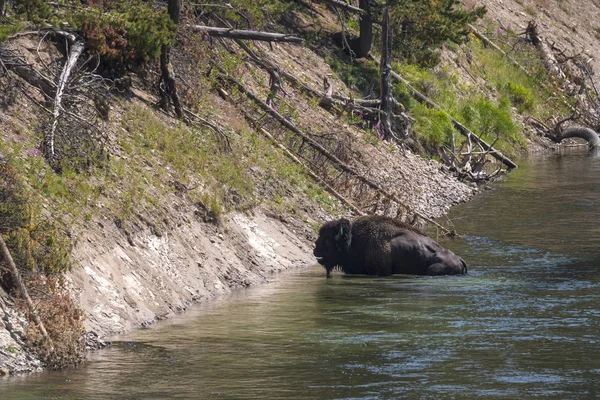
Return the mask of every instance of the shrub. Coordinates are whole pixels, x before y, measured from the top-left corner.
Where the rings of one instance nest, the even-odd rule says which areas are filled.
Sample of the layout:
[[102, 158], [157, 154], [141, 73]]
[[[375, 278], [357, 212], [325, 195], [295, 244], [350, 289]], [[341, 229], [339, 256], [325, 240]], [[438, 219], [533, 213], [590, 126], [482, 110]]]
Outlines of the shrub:
[[[513, 121], [511, 113], [510, 104], [507, 99], [501, 99], [498, 105], [487, 99], [481, 97], [474, 102], [470, 102], [463, 106], [460, 117], [466, 125], [479, 134], [485, 141], [493, 141], [497, 136], [506, 141], [521, 148], [524, 144], [524, 140], [520, 134], [518, 125]], [[498, 146], [501, 148], [505, 146]]]
[[440, 60], [440, 54], [438, 50], [444, 42], [453, 42], [459, 44], [466, 41], [469, 33], [468, 24], [475, 21], [486, 13], [486, 7], [478, 7], [471, 11], [464, 10], [459, 0], [424, 0], [420, 1], [391, 1], [391, 24], [395, 27], [393, 44], [395, 52], [405, 61], [409, 63], [427, 67], [436, 66]]
[[508, 82], [505, 86], [505, 90], [508, 94], [510, 100], [513, 105], [517, 108], [520, 113], [527, 111], [531, 111], [534, 107], [535, 101], [535, 97], [530, 89], [518, 83]]
[[35, 352], [48, 369], [60, 369], [77, 365], [83, 361], [85, 357], [84, 328], [82, 323], [84, 315], [81, 309], [75, 306], [68, 293], [55, 293], [39, 303], [36, 310], [52, 342], [51, 346], [46, 342], [45, 338], [34, 323], [30, 322], [27, 329], [27, 346]]
[[425, 148], [434, 154], [436, 149], [449, 142], [453, 130], [453, 126], [451, 121], [447, 114], [442, 111], [433, 109], [419, 103], [412, 111], [413, 116], [416, 120], [415, 129], [418, 137], [423, 144]]
[[123, 2], [115, 1], [103, 4], [104, 8], [95, 8], [91, 7], [78, 12], [74, 17], [74, 24], [79, 27], [91, 50], [99, 53], [103, 62], [119, 73], [133, 66], [135, 67], [159, 56], [163, 46], [170, 45], [175, 36], [176, 28], [165, 9], [158, 11], [153, 10], [152, 5], [137, 0]]

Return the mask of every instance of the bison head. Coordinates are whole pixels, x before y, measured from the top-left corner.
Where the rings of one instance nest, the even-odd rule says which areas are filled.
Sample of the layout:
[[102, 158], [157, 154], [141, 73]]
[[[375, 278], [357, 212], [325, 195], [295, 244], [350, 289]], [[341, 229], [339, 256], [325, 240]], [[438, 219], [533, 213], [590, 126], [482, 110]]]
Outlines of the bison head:
[[426, 271], [426, 275], [445, 275], [466, 274], [468, 270], [466, 262], [460, 257], [455, 254], [451, 251], [438, 245], [434, 242], [435, 245], [424, 246], [423, 253], [424, 251], [423, 257], [429, 260], [430, 264]]
[[337, 266], [342, 264], [350, 247], [352, 238], [350, 221], [346, 219], [331, 221], [324, 224], [319, 231], [319, 236], [315, 244], [314, 255], [320, 264], [324, 266], [327, 272], [327, 276], [330, 276], [330, 272]]

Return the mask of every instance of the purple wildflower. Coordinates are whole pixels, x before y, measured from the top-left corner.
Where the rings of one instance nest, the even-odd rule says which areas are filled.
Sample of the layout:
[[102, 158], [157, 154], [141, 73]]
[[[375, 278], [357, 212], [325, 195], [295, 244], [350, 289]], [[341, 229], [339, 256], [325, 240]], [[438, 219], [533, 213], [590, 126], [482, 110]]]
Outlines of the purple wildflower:
[[28, 155], [33, 156], [41, 156], [42, 154], [42, 153], [39, 149], [35, 148], [33, 148], [28, 151]]

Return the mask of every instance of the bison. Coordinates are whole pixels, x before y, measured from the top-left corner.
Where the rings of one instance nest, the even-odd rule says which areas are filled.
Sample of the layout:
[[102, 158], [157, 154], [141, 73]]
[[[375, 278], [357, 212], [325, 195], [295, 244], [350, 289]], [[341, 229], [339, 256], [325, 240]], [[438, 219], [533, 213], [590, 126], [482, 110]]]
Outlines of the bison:
[[414, 227], [393, 218], [373, 215], [360, 217], [351, 222], [347, 218], [327, 222], [320, 228], [319, 235], [315, 245], [314, 254], [320, 264], [325, 267], [328, 278], [332, 270], [337, 267], [346, 274], [361, 274], [387, 276], [394, 274], [438, 275], [454, 275], [467, 273], [467, 265], [464, 260], [449, 250], [444, 248]]

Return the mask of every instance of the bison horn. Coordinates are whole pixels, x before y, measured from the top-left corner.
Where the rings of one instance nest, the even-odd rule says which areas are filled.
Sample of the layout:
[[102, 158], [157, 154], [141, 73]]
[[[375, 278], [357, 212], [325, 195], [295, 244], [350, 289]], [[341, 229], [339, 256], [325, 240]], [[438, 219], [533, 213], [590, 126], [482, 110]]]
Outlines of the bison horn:
[[335, 237], [335, 240], [338, 241], [341, 239], [344, 233], [344, 227], [345, 226], [341, 225], [339, 230]]

